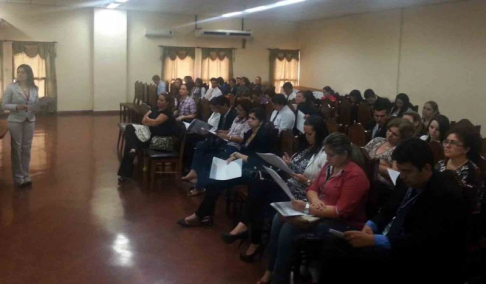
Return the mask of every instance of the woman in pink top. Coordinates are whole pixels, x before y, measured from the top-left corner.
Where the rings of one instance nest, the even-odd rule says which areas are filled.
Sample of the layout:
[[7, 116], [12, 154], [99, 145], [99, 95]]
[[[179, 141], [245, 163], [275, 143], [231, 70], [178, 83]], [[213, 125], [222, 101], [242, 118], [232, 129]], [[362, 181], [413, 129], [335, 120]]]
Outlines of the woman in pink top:
[[292, 260], [292, 241], [294, 237], [303, 232], [326, 234], [332, 229], [343, 231], [354, 229], [360, 230], [366, 221], [365, 206], [370, 185], [364, 170], [357, 164], [361, 164], [362, 158], [361, 154], [357, 148], [353, 146], [347, 136], [341, 133], [333, 133], [324, 140], [324, 149], [327, 155], [327, 162], [319, 174], [307, 190], [308, 203], [300, 200], [291, 201], [293, 209], [321, 218], [321, 221], [309, 229], [304, 229], [296, 225], [286, 222], [276, 215], [273, 220], [269, 247], [270, 253], [267, 270], [258, 283], [269, 283], [271, 279], [273, 283], [289, 283]]

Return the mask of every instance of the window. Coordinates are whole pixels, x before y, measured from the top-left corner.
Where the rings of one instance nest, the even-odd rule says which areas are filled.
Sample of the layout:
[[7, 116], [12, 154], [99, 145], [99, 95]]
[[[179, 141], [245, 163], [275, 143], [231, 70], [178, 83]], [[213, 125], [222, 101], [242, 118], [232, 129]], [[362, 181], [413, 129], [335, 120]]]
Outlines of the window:
[[35, 83], [39, 89], [38, 91], [39, 95], [39, 98], [44, 97], [46, 93], [46, 63], [45, 59], [43, 59], [38, 55], [32, 58], [28, 57], [26, 53], [20, 53], [14, 56], [14, 63], [13, 76], [16, 81], [16, 70], [20, 65], [25, 64], [29, 65], [33, 70]]
[[299, 84], [299, 50], [282, 50], [274, 49], [270, 51], [270, 78], [271, 82], [275, 87], [275, 91], [278, 93], [285, 82], [289, 82], [295, 86]]
[[175, 78], [183, 78], [186, 76], [194, 76], [194, 70], [195, 48], [179, 47], [163, 47], [163, 75], [162, 77], [164, 81], [172, 82]]
[[233, 72], [233, 63], [232, 65], [233, 49], [213, 48], [202, 48], [202, 67], [201, 76], [203, 81], [208, 82], [211, 78], [215, 78], [222, 77], [226, 82], [232, 78]]

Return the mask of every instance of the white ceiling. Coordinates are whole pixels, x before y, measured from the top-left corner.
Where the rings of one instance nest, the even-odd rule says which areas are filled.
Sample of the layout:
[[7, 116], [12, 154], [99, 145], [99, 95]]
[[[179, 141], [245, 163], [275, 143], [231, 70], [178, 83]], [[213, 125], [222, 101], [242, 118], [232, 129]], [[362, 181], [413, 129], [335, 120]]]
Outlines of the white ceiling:
[[[282, 19], [293, 21], [303, 21], [341, 16], [345, 15], [390, 9], [457, 1], [468, 1], [466, 0], [307, 0], [307, 1], [273, 9], [255, 13], [245, 16], [247, 18]], [[131, 0], [127, 3], [122, 5], [121, 8], [133, 10], [153, 11], [157, 11], [165, 13], [193, 15], [215, 16], [277, 2], [277, 0]], [[104, 5], [108, 0], [0, 0], [0, 2], [20, 3], [29, 4], [38, 4], [79, 7], [99, 7]]]

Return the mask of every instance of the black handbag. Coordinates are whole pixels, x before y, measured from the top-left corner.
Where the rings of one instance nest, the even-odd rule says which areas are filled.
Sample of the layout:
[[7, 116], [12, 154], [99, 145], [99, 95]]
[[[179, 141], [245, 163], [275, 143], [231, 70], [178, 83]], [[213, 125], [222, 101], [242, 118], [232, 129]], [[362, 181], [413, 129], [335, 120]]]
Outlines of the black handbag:
[[153, 150], [166, 152], [170, 152], [174, 151], [173, 137], [169, 136], [155, 136], [151, 139], [149, 148]]

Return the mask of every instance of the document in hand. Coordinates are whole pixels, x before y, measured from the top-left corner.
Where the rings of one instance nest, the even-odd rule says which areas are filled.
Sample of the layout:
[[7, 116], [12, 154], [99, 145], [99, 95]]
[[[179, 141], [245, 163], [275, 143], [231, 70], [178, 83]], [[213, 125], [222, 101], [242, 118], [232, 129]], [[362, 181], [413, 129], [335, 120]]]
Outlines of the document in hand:
[[224, 139], [218, 136], [217, 132], [213, 130], [209, 130], [208, 133], [210, 133], [225, 141], [229, 141], [226, 139]]
[[296, 127], [301, 133], [305, 133], [304, 132], [305, 114], [303, 113], [299, 110], [297, 113], [296, 120]]
[[40, 111], [41, 107], [46, 106], [50, 103], [54, 101], [54, 98], [50, 97], [43, 97], [39, 99], [35, 104], [31, 105], [28, 106], [28, 110], [32, 112], [35, 112]]
[[395, 186], [396, 184], [396, 182], [398, 177], [400, 173], [400, 172], [393, 170], [389, 168], [387, 170], [391, 180]]
[[202, 135], [205, 135], [212, 127], [212, 126], [205, 122], [197, 119], [194, 119], [189, 125], [185, 124], [186, 126], [188, 134], [189, 133], [194, 133]]
[[283, 190], [291, 200], [294, 200], [295, 198], [288, 187], [288, 186], [284, 180], [272, 169], [268, 167], [264, 166], [263, 166], [264, 168], [270, 175], [274, 180]]
[[283, 159], [276, 155], [271, 153], [257, 153], [262, 159], [271, 165], [280, 169], [289, 174], [294, 174], [294, 173], [287, 165], [283, 160]]
[[303, 214], [305, 213], [293, 209], [290, 201], [288, 202], [275, 202], [270, 204], [278, 213], [285, 217], [298, 216], [305, 216], [308, 214]]
[[210, 174], [210, 178], [216, 180], [227, 180], [237, 178], [242, 176], [242, 160], [238, 159], [233, 161], [228, 164], [225, 160], [214, 157], [212, 163]]

